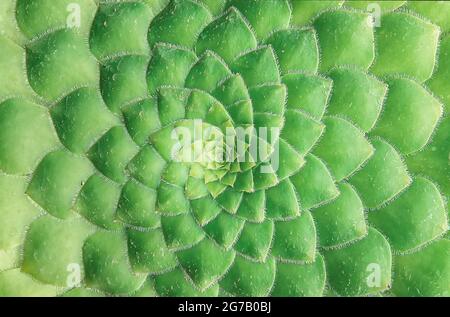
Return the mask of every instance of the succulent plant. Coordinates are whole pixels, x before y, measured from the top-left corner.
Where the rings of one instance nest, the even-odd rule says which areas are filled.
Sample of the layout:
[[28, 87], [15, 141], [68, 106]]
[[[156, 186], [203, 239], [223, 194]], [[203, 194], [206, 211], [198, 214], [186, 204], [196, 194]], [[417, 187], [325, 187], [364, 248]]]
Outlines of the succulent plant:
[[[450, 102], [450, 4], [443, 1], [414, 2], [398, 1], [177, 0], [100, 1], [96, 0], [1, 0], [0, 7], [0, 296], [91, 296], [114, 295], [143, 296], [358, 296], [371, 294], [405, 296], [450, 296], [450, 243], [448, 233], [450, 122], [447, 116]], [[218, 133], [250, 128], [244, 143], [246, 159], [217, 162], [175, 160], [173, 131], [181, 127], [193, 131], [194, 122]], [[267, 149], [266, 157], [254, 158], [249, 151], [254, 140]], [[269, 155], [277, 161], [276, 167], [266, 162]], [[270, 129], [266, 139], [260, 127]]]

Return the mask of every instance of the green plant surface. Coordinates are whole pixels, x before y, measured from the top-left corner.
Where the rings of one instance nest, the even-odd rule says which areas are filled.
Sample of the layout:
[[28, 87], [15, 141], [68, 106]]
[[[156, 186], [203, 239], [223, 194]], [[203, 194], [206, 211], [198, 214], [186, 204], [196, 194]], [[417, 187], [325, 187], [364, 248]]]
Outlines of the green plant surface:
[[[1, 0], [0, 5], [0, 296], [370, 296], [450, 296], [449, 200], [450, 196], [450, 1], [322, 1], [282, 0]], [[196, 122], [220, 135], [246, 128], [270, 128], [268, 139], [260, 132], [247, 135], [245, 153], [251, 156], [249, 145], [254, 138], [266, 150], [266, 157], [231, 162], [180, 162], [173, 158], [173, 131], [184, 129], [195, 132]], [[278, 166], [265, 169], [264, 158], [277, 152]], [[79, 9], [79, 26], [67, 25], [74, 8]], [[380, 16], [371, 16], [374, 7], [379, 9]]]

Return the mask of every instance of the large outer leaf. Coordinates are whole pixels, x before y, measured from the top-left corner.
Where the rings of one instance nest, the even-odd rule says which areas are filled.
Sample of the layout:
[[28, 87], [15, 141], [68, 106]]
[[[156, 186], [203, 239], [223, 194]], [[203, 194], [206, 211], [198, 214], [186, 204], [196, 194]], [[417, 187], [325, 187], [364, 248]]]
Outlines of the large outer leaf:
[[[450, 99], [450, 3], [439, 1], [330, 1], [272, 0], [148, 0], [122, 1], [73, 0], [1, 0], [0, 5], [0, 296], [95, 296], [108, 295], [147, 296], [322, 296], [327, 287], [332, 294], [347, 296], [375, 294], [450, 296], [450, 249], [448, 238]], [[190, 147], [213, 145], [213, 137], [203, 140], [199, 128], [222, 135], [229, 129], [234, 133], [244, 133], [243, 156], [228, 162], [206, 162], [200, 154], [194, 162], [179, 162]], [[174, 131], [196, 132], [194, 142], [174, 152]], [[251, 151], [255, 140], [260, 148], [257, 156]]]

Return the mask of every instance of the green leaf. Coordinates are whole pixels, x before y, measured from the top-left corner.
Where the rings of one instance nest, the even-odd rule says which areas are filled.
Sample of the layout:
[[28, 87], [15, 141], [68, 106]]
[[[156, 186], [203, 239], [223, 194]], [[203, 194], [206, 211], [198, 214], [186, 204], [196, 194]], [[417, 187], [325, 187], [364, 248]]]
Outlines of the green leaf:
[[305, 209], [313, 208], [325, 203], [333, 199], [339, 195], [339, 192], [335, 184], [329, 171], [320, 159], [312, 155], [308, 155], [306, 159], [306, 164], [301, 171], [290, 178], [299, 195], [301, 206]]
[[[168, 162], [173, 160], [176, 153], [172, 153], [172, 150], [176, 144], [181, 140], [173, 138], [175, 129], [178, 127], [177, 124], [171, 124], [151, 134], [149, 138], [151, 143], [154, 147], [158, 155], [164, 160]], [[174, 134], [177, 135], [177, 133]]]
[[251, 88], [248, 92], [249, 92], [253, 107], [255, 113], [268, 113], [282, 115], [285, 109], [285, 103], [287, 95], [286, 86], [282, 84], [269, 84]]
[[187, 164], [176, 162], [171, 162], [166, 165], [166, 166], [160, 179], [170, 184], [182, 187], [185, 186], [186, 183], [188, 179], [189, 173], [189, 168]]
[[201, 296], [208, 297], [217, 296], [219, 291], [219, 286], [216, 284], [205, 290], [201, 291], [196, 288], [191, 281], [188, 280], [188, 279], [180, 268], [175, 268], [177, 269], [171, 271], [155, 277], [155, 288], [158, 294], [162, 296], [175, 297], [190, 296]]
[[450, 30], [450, 8], [449, 4], [444, 1], [427, 2], [415, 1], [410, 1], [407, 6], [409, 8], [441, 27], [442, 31], [446, 32]]
[[156, 292], [154, 279], [152, 277], [148, 277], [147, 279], [142, 286], [138, 290], [131, 294], [129, 295], [132, 297], [157, 297], [157, 292]]
[[189, 248], [201, 241], [205, 235], [203, 231], [196, 222], [194, 218], [189, 214], [182, 214], [182, 215], [166, 217], [161, 217], [161, 222], [162, 230], [164, 234], [164, 239], [169, 249], [180, 249]]
[[389, 81], [389, 93], [381, 117], [372, 133], [382, 137], [391, 142], [395, 146], [404, 154], [410, 154], [423, 148], [428, 142], [442, 114], [442, 105], [424, 88], [420, 84], [408, 79], [398, 79]]
[[[279, 181], [275, 172], [273, 168], [270, 164], [270, 162], [266, 163], [268, 164], [264, 163], [258, 166], [253, 169], [254, 189], [255, 190], [265, 190], [274, 186], [279, 183]], [[259, 145], [261, 148], [261, 143]]]
[[204, 290], [210, 287], [228, 271], [234, 260], [235, 254], [233, 250], [227, 251], [222, 249], [209, 239], [205, 238], [201, 242], [189, 249], [177, 252], [177, 256], [180, 264], [200, 290]]
[[188, 88], [195, 88], [203, 90], [209, 92], [213, 90], [219, 83], [231, 74], [229, 69], [227, 65], [223, 62], [221, 58], [217, 56], [214, 52], [208, 50], [204, 53], [190, 71], [186, 79], [185, 86]]
[[237, 255], [233, 264], [223, 279], [219, 283], [221, 287], [229, 293], [244, 296], [258, 297], [267, 296], [271, 289], [275, 279], [276, 269], [276, 263], [274, 258], [270, 257], [265, 262], [257, 263]]
[[382, 291], [388, 288], [391, 282], [391, 271], [392, 267], [391, 250], [389, 244], [383, 236], [375, 229], [369, 228], [368, 236], [346, 247], [336, 250], [324, 251], [324, 255], [328, 274], [328, 280], [332, 289], [342, 296], [352, 296], [372, 294]]
[[148, 90], [150, 94], [154, 94], [162, 86], [183, 87], [186, 78], [191, 68], [197, 60], [195, 55], [193, 52], [186, 49], [179, 48], [161, 44], [156, 44], [154, 50], [147, 72], [147, 78]]
[[[20, 96], [18, 95], [29, 97], [35, 94], [31, 88], [30, 84], [28, 83], [27, 74], [23, 71], [26, 67], [25, 53], [25, 49], [4, 36], [0, 36], [0, 46], [2, 47], [2, 51], [0, 55], [0, 67], [2, 70], [2, 77], [0, 80], [0, 100], [15, 95]], [[4, 33], [3, 24], [8, 18], [2, 16], [0, 19], [2, 26], [0, 26], [0, 34]], [[3, 1], [1, 5], [8, 5], [7, 1]], [[12, 14], [13, 9], [11, 9]]]
[[263, 222], [265, 218], [265, 205], [266, 199], [264, 190], [260, 190], [252, 193], [244, 193], [242, 200], [237, 212], [237, 215], [246, 219], [252, 222]]
[[52, 285], [47, 285], [39, 282], [35, 280], [29, 275], [23, 272], [19, 269], [13, 269], [0, 272], [0, 296], [5, 297], [17, 296], [26, 297], [55, 297], [57, 294], [57, 287]]
[[291, 1], [292, 11], [291, 23], [295, 26], [302, 26], [313, 20], [317, 16], [322, 12], [332, 9], [341, 7], [344, 1], [330, 0], [321, 0], [319, 1]]
[[283, 76], [283, 83], [287, 85], [288, 92], [287, 109], [297, 109], [305, 111], [309, 115], [316, 120], [320, 120], [325, 112], [332, 86], [332, 81], [322, 77], [313, 75], [297, 74], [290, 74]]
[[[80, 19], [80, 25], [77, 31], [84, 36], [88, 36], [90, 31], [92, 21], [97, 9], [97, 4], [89, 0], [62, 0], [57, 2], [50, 0], [33, 1], [25, 0], [19, 0], [14, 2], [15, 7], [14, 12], [7, 12], [14, 16], [21, 31], [27, 38], [31, 39], [43, 34], [51, 30], [64, 28], [68, 26], [68, 21], [71, 21], [68, 16], [70, 6], [70, 4], [79, 5], [80, 15], [85, 18]], [[7, 3], [12, 1], [3, 1]]]
[[279, 148], [278, 157], [273, 157], [272, 159], [273, 161], [278, 160], [274, 165], [278, 165], [278, 169], [276, 171], [278, 178], [281, 181], [288, 177], [290, 177], [301, 169], [305, 163], [304, 157], [294, 150], [287, 142], [280, 138], [279, 141]]
[[224, 208], [227, 211], [232, 214], [235, 214], [242, 200], [243, 193], [235, 190], [231, 188], [227, 188], [222, 194], [218, 196], [216, 200], [220, 206]]
[[435, 94], [445, 103], [446, 107], [446, 113], [448, 113], [450, 109], [450, 92], [447, 88], [450, 81], [450, 34], [442, 37], [440, 44], [439, 51], [439, 59], [438, 63], [439, 67], [435, 71], [432, 78], [430, 78], [427, 84], [433, 92]]
[[94, 142], [103, 135], [106, 131], [120, 122], [108, 110], [102, 100], [102, 96], [94, 89], [86, 88], [81, 88], [68, 95], [51, 109], [50, 111], [54, 124], [56, 130], [61, 141], [70, 151], [80, 154], [87, 152]]
[[202, 226], [206, 224], [217, 216], [218, 213], [221, 212], [221, 209], [216, 201], [210, 196], [206, 196], [201, 198], [190, 201], [192, 209], [192, 212], [198, 223]]
[[126, 167], [131, 160], [138, 152], [139, 148], [133, 141], [127, 132], [126, 129], [121, 126], [117, 126], [112, 128], [107, 132], [93, 145], [89, 151], [88, 156], [98, 170], [106, 176], [119, 183], [122, 183], [126, 181], [126, 175], [125, 171]]
[[251, 125], [253, 122], [253, 111], [252, 104], [251, 100], [242, 100], [244, 101], [239, 101], [233, 104], [228, 106], [227, 109], [226, 109], [232, 119], [236, 125], [240, 126], [247, 125]]
[[27, 48], [27, 69], [28, 79], [32, 88], [42, 97], [48, 102], [52, 102], [65, 95], [76, 87], [91, 86], [95, 86], [99, 83], [98, 67], [97, 62], [82, 37], [71, 30], [64, 29], [49, 34], [35, 42]]
[[155, 98], [150, 98], [128, 105], [122, 109], [125, 124], [129, 134], [136, 144], [143, 146], [147, 143], [150, 135], [161, 127], [161, 123], [159, 119], [158, 110], [158, 106]]
[[213, 51], [220, 55], [225, 61], [228, 64], [243, 52], [256, 48], [257, 42], [255, 36], [238, 11], [233, 7], [228, 10], [226, 14], [209, 24], [200, 34], [195, 48], [198, 56], [208, 50]]
[[280, 79], [278, 67], [275, 55], [273, 49], [269, 46], [265, 46], [249, 52], [236, 58], [231, 65], [231, 70], [236, 73], [239, 73], [243, 78], [248, 87], [252, 87], [267, 83], [279, 83]]
[[344, 5], [358, 9], [366, 10], [369, 11], [374, 10], [369, 7], [370, 4], [377, 5], [381, 8], [381, 13], [392, 11], [400, 7], [406, 3], [408, 1], [382, 1], [384, 0], [378, 1], [371, 1], [369, 4], [368, 1], [347, 0]]
[[232, 128], [232, 119], [230, 115], [221, 103], [217, 102], [213, 103], [205, 117], [204, 121], [209, 124], [216, 127], [217, 128], [221, 129], [221, 132], [226, 135], [227, 131], [226, 132], [227, 128]]
[[200, 31], [211, 21], [211, 15], [207, 9], [194, 1], [188, 0], [176, 0], [170, 2], [158, 16], [151, 21], [148, 37], [149, 42], [151, 46], [159, 42], [170, 43], [175, 45], [179, 45], [192, 48]]
[[376, 60], [370, 71], [377, 75], [404, 74], [414, 77], [422, 83], [432, 75], [436, 59], [436, 55], [440, 31], [438, 27], [411, 14], [402, 12], [394, 12], [383, 15], [381, 19], [380, 24], [380, 28], [375, 32], [377, 45]]
[[4, 174], [0, 174], [0, 204], [2, 207], [2, 212], [0, 212], [0, 222], [2, 225], [2, 229], [0, 232], [0, 270], [4, 270], [5, 266], [11, 266], [7, 262], [15, 256], [15, 248], [19, 249], [17, 253], [21, 253], [21, 248], [26, 230], [41, 212], [38, 207], [33, 204], [29, 197], [24, 193], [28, 184], [28, 179], [25, 177], [18, 177]]
[[[25, 239], [23, 255], [22, 271], [29, 274], [34, 278], [46, 284], [57, 285], [65, 288], [70, 277], [71, 265], [78, 265], [78, 269], [83, 273], [83, 267], [81, 251], [85, 240], [93, 231], [93, 227], [80, 218], [62, 222], [48, 215], [33, 222], [28, 231]], [[82, 275], [79, 279], [83, 279]]]
[[448, 297], [450, 294], [448, 286], [450, 281], [450, 263], [448, 260], [450, 256], [450, 240], [446, 239], [442, 239], [427, 246], [423, 249], [415, 253], [396, 256], [394, 260], [396, 270], [396, 274], [393, 282], [392, 289], [393, 293], [399, 296], [437, 296]]
[[[285, 116], [286, 122], [280, 136], [291, 145], [296, 151], [302, 155], [306, 155], [315, 144], [321, 135], [325, 127], [321, 122], [317, 121], [301, 112], [297, 110], [287, 110]], [[297, 132], [301, 130], [301, 134]]]
[[311, 29], [306, 29], [302, 30], [296, 29], [283, 29], [272, 34], [265, 42], [273, 47], [277, 56], [280, 67], [283, 74], [299, 71], [310, 73], [316, 73], [319, 66], [319, 54], [318, 45], [315, 32]]
[[209, 193], [208, 189], [203, 180], [192, 177], [188, 177], [185, 188], [186, 197], [190, 200], [197, 199], [208, 195]]
[[374, 212], [369, 212], [369, 222], [387, 236], [393, 249], [399, 251], [406, 251], [423, 245], [431, 241], [445, 233], [448, 229], [448, 221], [443, 199], [435, 185], [428, 180], [420, 177], [415, 179], [409, 188], [390, 204]]
[[294, 217], [300, 215], [300, 208], [299, 203], [297, 199], [295, 189], [293, 185], [288, 178], [277, 185], [270, 188], [266, 190], [266, 211], [267, 217], [274, 219], [282, 219]]
[[234, 247], [235, 250], [252, 258], [263, 262], [265, 261], [269, 253], [273, 238], [274, 232], [274, 224], [272, 220], [267, 220], [262, 223], [256, 223], [246, 222], [244, 227], [240, 234], [239, 238]]
[[[448, 175], [450, 175], [450, 166], [448, 163], [448, 137], [450, 134], [450, 117], [446, 116], [439, 125], [433, 138], [430, 144], [421, 151], [417, 152], [410, 156], [406, 157], [406, 163], [410, 172], [425, 176], [434, 181], [439, 186], [441, 193], [445, 196], [450, 197], [450, 182], [448, 182]], [[447, 202], [447, 206], [449, 206], [449, 202]]]
[[343, 116], [365, 132], [367, 132], [372, 129], [379, 117], [387, 90], [387, 85], [361, 71], [348, 68], [340, 68], [332, 71], [329, 75], [333, 81], [333, 92], [328, 109], [328, 114]]
[[276, 257], [282, 260], [291, 261], [305, 262], [309, 263], [315, 261], [316, 251], [316, 231], [313, 219], [309, 211], [303, 211], [301, 215], [291, 220], [281, 221], [275, 221], [275, 228], [274, 239], [272, 249], [272, 254]]
[[209, 94], [203, 91], [197, 90], [192, 90], [187, 101], [186, 106], [186, 119], [200, 119], [202, 120], [206, 118], [214, 103], [219, 103], [216, 99]]
[[83, 260], [86, 278], [85, 279], [88, 286], [97, 288], [111, 294], [127, 294], [138, 289], [142, 285], [145, 280], [146, 275], [139, 274], [135, 274], [132, 270], [128, 261], [127, 250], [127, 245], [125, 236], [121, 233], [105, 232], [98, 232], [88, 238], [83, 247]]
[[228, 187], [219, 181], [213, 181], [215, 182], [210, 182], [206, 184], [208, 190], [213, 198], [215, 199]]
[[115, 220], [117, 205], [120, 195], [120, 186], [114, 182], [98, 174], [93, 174], [84, 185], [79, 194], [75, 205], [74, 210], [96, 225], [108, 229], [115, 229], [120, 226], [119, 222]]
[[250, 192], [254, 192], [253, 173], [251, 169], [250, 169], [245, 172], [239, 173], [236, 180], [234, 188], [239, 191]]
[[371, 141], [375, 149], [374, 155], [370, 159], [364, 167], [350, 178], [350, 183], [354, 185], [362, 200], [365, 206], [369, 208], [377, 208], [394, 197], [410, 184], [411, 179], [403, 162], [400, 156], [390, 144], [380, 139], [375, 139]]
[[326, 130], [323, 136], [317, 146], [314, 150], [314, 154], [323, 159], [329, 169], [337, 182], [347, 177], [360, 168], [372, 155], [374, 151], [372, 145], [368, 142], [363, 133], [346, 120], [335, 117], [328, 117], [323, 120], [326, 126]]
[[157, 190], [157, 203], [156, 207], [157, 211], [165, 215], [174, 215], [188, 213], [189, 209], [189, 202], [185, 196], [183, 187], [181, 187], [164, 182], [161, 182]]
[[226, 1], [228, 0], [199, 0], [200, 4], [201, 3], [208, 8], [211, 13], [215, 16], [219, 15], [223, 10], [226, 4]]
[[244, 100], [249, 100], [250, 98], [248, 92], [247, 87], [244, 80], [240, 74], [236, 74], [231, 76], [221, 83], [212, 91], [212, 95], [220, 101], [223, 105], [228, 106]]
[[292, 297], [300, 296], [305, 297], [315, 297], [322, 296], [325, 286], [326, 274], [324, 261], [321, 255], [318, 254], [314, 262], [306, 264], [284, 263], [281, 262], [277, 263], [277, 274], [271, 296]]
[[93, 168], [89, 161], [85, 158], [73, 155], [66, 151], [60, 150], [48, 154], [41, 162], [38, 166], [26, 191], [27, 194], [39, 205], [49, 213], [56, 217], [63, 219], [68, 217], [72, 214], [71, 209], [73, 203], [80, 191], [82, 186], [93, 173]]
[[321, 57], [321, 61], [320, 70], [326, 71], [336, 66], [351, 65], [355, 65], [364, 69], [368, 69], [372, 63], [375, 55], [374, 50], [374, 38], [373, 29], [368, 21], [369, 17], [368, 13], [336, 10], [337, 11], [329, 11], [322, 14], [313, 22], [318, 35]]
[[227, 249], [230, 249], [236, 241], [239, 235], [243, 228], [245, 221], [231, 215], [227, 213], [222, 212], [214, 219], [206, 225], [203, 228], [207, 235], [216, 241], [220, 245]]
[[290, 5], [287, 0], [268, 0], [264, 1], [252, 0], [243, 1], [237, 0], [231, 0], [228, 5], [237, 8], [246, 18], [250, 23], [258, 39], [261, 40], [265, 38], [270, 34], [279, 29], [284, 29], [289, 26], [290, 18]]
[[100, 74], [100, 89], [104, 100], [110, 110], [116, 113], [125, 105], [136, 100], [147, 97], [147, 86], [145, 81], [145, 77], [149, 59], [147, 56], [124, 56], [109, 60], [101, 67]]
[[68, 297], [72, 298], [77, 297], [83, 298], [88, 297], [106, 297], [106, 295], [98, 290], [90, 289], [82, 287], [76, 287], [78, 288], [73, 288], [65, 292], [60, 295], [62, 297]]
[[143, 147], [140, 151], [131, 161], [128, 165], [127, 169], [131, 176], [135, 178], [142, 183], [147, 186], [151, 188], [156, 189], [159, 185], [161, 176], [166, 165], [165, 161], [158, 153], [153, 147], [148, 145]]
[[128, 224], [141, 227], [149, 227], [154, 228], [160, 226], [160, 216], [155, 212], [156, 196], [156, 191], [141, 184], [134, 180], [130, 180], [123, 186], [121, 196], [118, 203], [117, 212], [118, 217]]
[[28, 101], [17, 99], [11, 99], [0, 104], [0, 124], [2, 128], [0, 130], [0, 169], [4, 172], [14, 174], [27, 174], [33, 171], [38, 163], [48, 152], [57, 147], [59, 143], [55, 134], [50, 117], [46, 111], [46, 109]]
[[122, 3], [111, 3], [100, 6], [97, 12], [91, 28], [90, 39], [89, 43], [92, 51], [98, 59], [102, 59], [119, 54], [123, 52], [138, 54], [148, 54], [147, 34], [152, 12], [150, 8], [143, 3], [137, 2]]
[[317, 228], [319, 240], [322, 247], [328, 247], [341, 246], [345, 244], [361, 238], [367, 234], [364, 211], [362, 203], [356, 191], [349, 184], [343, 183], [339, 185], [340, 195], [332, 202], [316, 209], [312, 213]]
[[164, 87], [159, 89], [157, 94], [159, 118], [162, 126], [166, 126], [179, 120], [183, 119], [185, 116], [185, 108], [187, 99], [189, 95], [189, 93], [186, 89], [168, 88]]

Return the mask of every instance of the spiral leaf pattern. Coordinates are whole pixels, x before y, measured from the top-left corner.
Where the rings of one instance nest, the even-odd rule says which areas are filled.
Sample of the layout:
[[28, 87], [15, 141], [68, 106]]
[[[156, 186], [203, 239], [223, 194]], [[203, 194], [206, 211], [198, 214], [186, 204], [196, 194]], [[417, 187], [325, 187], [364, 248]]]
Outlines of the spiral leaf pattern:
[[[450, 122], [447, 115], [450, 103], [450, 2], [372, 1], [381, 14], [374, 23], [366, 1], [226, 0], [58, 0], [2, 0], [0, 8], [0, 296], [354, 296], [377, 294], [405, 296], [450, 296], [450, 243], [448, 236]], [[183, 128], [193, 132], [199, 126], [223, 136], [228, 131], [250, 131], [243, 145], [246, 160], [217, 162], [175, 160], [173, 131]], [[252, 156], [251, 145], [255, 140], [266, 155]], [[79, 16], [79, 26], [68, 25], [76, 12]], [[266, 165], [269, 155], [277, 164]]]

